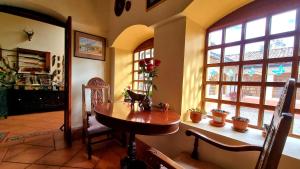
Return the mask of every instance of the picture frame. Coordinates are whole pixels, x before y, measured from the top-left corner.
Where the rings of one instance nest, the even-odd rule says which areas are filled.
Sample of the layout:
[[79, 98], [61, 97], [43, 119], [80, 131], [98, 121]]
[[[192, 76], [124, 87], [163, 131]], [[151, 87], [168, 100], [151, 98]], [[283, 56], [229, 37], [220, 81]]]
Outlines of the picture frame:
[[157, 6], [161, 3], [165, 1], [166, 0], [146, 0], [146, 11], [148, 11], [156, 6]]
[[91, 59], [105, 61], [106, 49], [106, 39], [103, 37], [90, 34], [78, 31], [75, 31], [74, 34], [75, 34], [74, 39], [74, 55], [77, 57]]

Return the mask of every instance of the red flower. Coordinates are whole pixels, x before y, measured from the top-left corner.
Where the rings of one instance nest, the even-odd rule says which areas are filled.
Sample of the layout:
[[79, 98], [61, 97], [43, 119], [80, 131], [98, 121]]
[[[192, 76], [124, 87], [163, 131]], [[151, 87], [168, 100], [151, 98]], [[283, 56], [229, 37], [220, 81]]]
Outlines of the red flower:
[[150, 64], [152, 59], [151, 58], [147, 58], [145, 59], [144, 59], [146, 63], [146, 64]]
[[150, 72], [154, 70], [154, 65], [152, 64], [148, 64], [146, 68], [147, 71]]
[[154, 65], [157, 66], [159, 66], [161, 62], [160, 60], [156, 59], [154, 61]]
[[145, 66], [145, 60], [140, 60], [139, 63], [140, 68], [141, 67]]

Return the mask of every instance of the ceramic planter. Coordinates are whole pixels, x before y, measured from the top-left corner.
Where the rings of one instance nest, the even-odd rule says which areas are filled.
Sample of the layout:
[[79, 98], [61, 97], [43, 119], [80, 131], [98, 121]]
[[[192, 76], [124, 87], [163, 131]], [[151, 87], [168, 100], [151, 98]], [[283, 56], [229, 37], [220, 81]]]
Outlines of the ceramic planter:
[[244, 132], [246, 131], [248, 126], [249, 120], [248, 118], [238, 117], [232, 117], [233, 127], [233, 129], [240, 132]]
[[199, 123], [201, 121], [202, 117], [202, 113], [198, 112], [191, 111], [190, 114], [190, 119], [191, 119], [193, 123]]
[[226, 111], [215, 109], [214, 109], [211, 111], [213, 116], [212, 118], [214, 119], [209, 123], [212, 125], [218, 127], [223, 127], [225, 124], [226, 117], [229, 113]]

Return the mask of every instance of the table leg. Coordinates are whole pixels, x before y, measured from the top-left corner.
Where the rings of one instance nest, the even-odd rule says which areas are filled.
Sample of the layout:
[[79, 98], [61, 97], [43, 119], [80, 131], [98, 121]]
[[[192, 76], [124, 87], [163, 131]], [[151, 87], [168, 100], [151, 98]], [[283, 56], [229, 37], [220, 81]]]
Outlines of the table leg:
[[124, 169], [145, 169], [147, 168], [146, 164], [142, 161], [136, 159], [136, 147], [135, 138], [135, 134], [134, 132], [130, 132], [128, 146], [128, 156], [121, 160], [121, 168]]

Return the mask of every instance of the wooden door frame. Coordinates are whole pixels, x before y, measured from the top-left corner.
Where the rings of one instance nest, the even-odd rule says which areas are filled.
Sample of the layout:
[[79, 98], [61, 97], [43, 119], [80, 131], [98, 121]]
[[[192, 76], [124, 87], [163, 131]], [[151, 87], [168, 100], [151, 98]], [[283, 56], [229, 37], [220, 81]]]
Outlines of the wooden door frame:
[[53, 25], [61, 27], [65, 29], [65, 78], [64, 76], [65, 82], [65, 87], [64, 85], [65, 93], [65, 99], [64, 120], [64, 133], [65, 139], [69, 145], [72, 143], [71, 130], [71, 69], [72, 67], [71, 62], [72, 64], [71, 50], [72, 26], [72, 20], [70, 16], [68, 17], [66, 21], [62, 21], [59, 19], [46, 14], [31, 10], [23, 8], [5, 5], [0, 5], [0, 12], [2, 12], [22, 17], [39, 21]]

